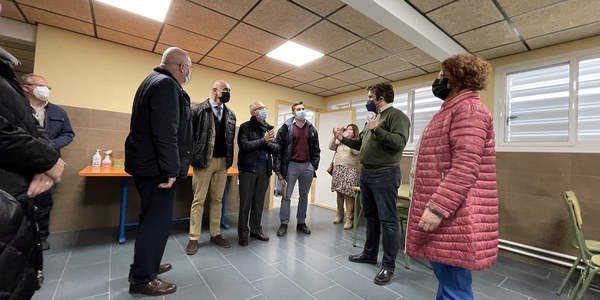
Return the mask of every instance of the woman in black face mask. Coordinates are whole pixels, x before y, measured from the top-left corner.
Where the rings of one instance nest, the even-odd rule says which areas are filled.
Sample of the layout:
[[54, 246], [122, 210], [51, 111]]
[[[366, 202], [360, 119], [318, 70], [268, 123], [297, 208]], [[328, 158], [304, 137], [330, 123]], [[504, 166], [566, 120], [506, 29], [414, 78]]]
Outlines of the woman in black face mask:
[[479, 91], [486, 87], [491, 65], [481, 58], [468, 54], [453, 56], [442, 62], [442, 70], [432, 86], [433, 95], [445, 101], [421, 135], [419, 147], [413, 160], [412, 195], [406, 242], [407, 255], [428, 259], [439, 282], [437, 299], [473, 299], [471, 271], [488, 269], [496, 262], [498, 250], [498, 206], [493, 123], [491, 114], [480, 99]]

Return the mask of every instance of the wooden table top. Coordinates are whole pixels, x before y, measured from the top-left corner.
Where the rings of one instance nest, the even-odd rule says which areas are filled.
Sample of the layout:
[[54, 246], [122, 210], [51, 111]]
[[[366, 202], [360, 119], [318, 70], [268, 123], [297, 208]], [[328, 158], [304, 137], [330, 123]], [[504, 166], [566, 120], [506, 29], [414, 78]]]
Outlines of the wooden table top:
[[[123, 167], [97, 167], [87, 166], [78, 172], [79, 176], [88, 177], [129, 177], [131, 174], [126, 173]], [[227, 176], [238, 176], [238, 171], [237, 167], [230, 167], [227, 171]], [[193, 169], [191, 166], [188, 171], [188, 176], [193, 176]]]

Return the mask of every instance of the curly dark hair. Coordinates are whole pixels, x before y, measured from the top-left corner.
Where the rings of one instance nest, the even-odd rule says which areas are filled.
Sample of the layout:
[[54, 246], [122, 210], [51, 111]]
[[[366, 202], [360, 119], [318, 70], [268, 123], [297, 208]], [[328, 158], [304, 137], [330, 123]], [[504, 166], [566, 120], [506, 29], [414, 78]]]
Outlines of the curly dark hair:
[[448, 58], [442, 62], [442, 68], [443, 76], [449, 78], [448, 87], [454, 91], [471, 90], [476, 91], [485, 89], [488, 83], [488, 75], [491, 70], [491, 65], [485, 60], [477, 56], [469, 54], [459, 54]]
[[367, 91], [369, 91], [375, 94], [376, 98], [376, 100], [380, 98], [378, 97], [383, 97], [386, 103], [392, 103], [394, 100], [394, 92], [393, 87], [391, 84], [387, 83], [381, 83], [367, 87]]

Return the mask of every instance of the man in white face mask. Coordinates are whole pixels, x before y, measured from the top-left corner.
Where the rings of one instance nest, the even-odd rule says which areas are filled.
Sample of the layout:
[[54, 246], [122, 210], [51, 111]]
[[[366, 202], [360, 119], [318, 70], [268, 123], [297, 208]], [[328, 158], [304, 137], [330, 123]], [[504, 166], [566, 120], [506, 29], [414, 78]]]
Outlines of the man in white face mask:
[[[27, 74], [22, 77], [21, 83], [21, 87], [25, 93], [33, 110], [33, 115], [37, 120], [40, 127], [44, 128], [52, 146], [60, 153], [60, 149], [70, 144], [75, 136], [67, 114], [63, 108], [49, 102], [50, 92], [51, 88], [45, 78], [39, 75], [33, 74]], [[53, 205], [53, 193], [57, 185], [53, 185], [51, 189], [39, 195], [34, 198], [34, 204], [37, 208], [36, 213], [36, 220], [38, 224], [40, 237], [42, 241], [42, 250], [49, 250], [50, 244], [47, 240], [49, 233], [50, 212]]]

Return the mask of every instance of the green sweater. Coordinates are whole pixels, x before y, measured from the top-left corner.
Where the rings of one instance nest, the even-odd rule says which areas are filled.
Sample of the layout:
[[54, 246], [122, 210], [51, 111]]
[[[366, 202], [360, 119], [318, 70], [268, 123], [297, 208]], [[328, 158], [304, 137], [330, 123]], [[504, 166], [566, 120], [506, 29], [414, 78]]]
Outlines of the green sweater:
[[360, 151], [359, 159], [361, 164], [380, 167], [395, 166], [399, 164], [402, 154], [407, 142], [409, 134], [410, 122], [407, 116], [400, 110], [390, 106], [381, 113], [379, 122], [379, 126], [374, 129], [375, 134], [371, 132], [366, 125], [360, 135], [359, 139], [351, 139], [344, 137], [341, 142], [349, 147]]

